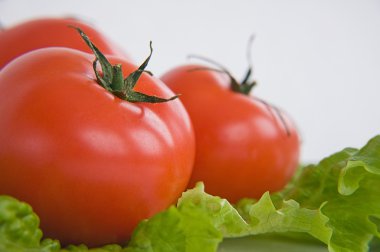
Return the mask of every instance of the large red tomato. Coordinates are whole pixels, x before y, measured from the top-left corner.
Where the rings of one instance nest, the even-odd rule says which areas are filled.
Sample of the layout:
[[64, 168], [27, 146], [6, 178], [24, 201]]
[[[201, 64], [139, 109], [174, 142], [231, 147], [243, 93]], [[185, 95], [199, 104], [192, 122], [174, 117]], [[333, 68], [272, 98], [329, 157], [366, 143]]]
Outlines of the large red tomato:
[[[92, 68], [94, 56], [77, 50], [57, 47], [35, 50], [15, 59], [0, 71], [0, 194], [8, 194], [30, 203], [41, 219], [41, 227], [47, 237], [57, 238], [64, 244], [73, 244], [84, 243], [90, 246], [125, 242], [138, 222], [149, 217], [173, 204], [187, 186], [191, 173], [195, 151], [194, 134], [188, 115], [178, 99], [162, 103], [130, 102], [119, 98], [108, 91], [97, 83], [97, 77]], [[142, 73], [133, 92], [138, 99], [145, 94], [168, 98], [174, 95], [160, 80], [140, 71], [132, 73], [137, 67], [119, 58], [109, 57], [110, 63], [122, 65], [123, 75], [136, 77]], [[98, 78], [107, 79], [107, 73], [98, 73]], [[121, 69], [116, 65], [113, 70]], [[153, 101], [161, 99], [153, 97]]]
[[41, 19], [35, 19], [24, 22], [12, 27], [4, 29], [0, 34], [0, 69], [13, 59], [29, 51], [41, 48], [57, 46], [66, 47], [76, 49], [90, 53], [91, 51], [84, 41], [79, 38], [75, 30], [68, 26], [80, 27], [91, 39], [104, 54], [118, 55], [125, 58], [127, 55], [120, 49], [112, 43], [103, 35], [98, 31], [82, 21], [70, 18], [43, 18]]
[[[251, 197], [258, 198], [266, 191], [276, 191], [282, 188], [289, 180], [297, 167], [299, 156], [299, 137], [293, 123], [283, 112], [263, 101], [243, 93], [248, 92], [252, 86], [246, 85], [240, 85], [228, 74], [211, 70], [199, 65], [188, 65], [175, 68], [163, 75], [161, 79], [175, 92], [182, 94], [181, 99], [191, 118], [194, 128], [196, 139], [196, 156], [193, 174], [190, 183], [191, 188], [197, 181], [203, 181], [209, 193], [227, 198], [234, 203], [244, 197]], [[240, 88], [242, 92], [235, 92]]]

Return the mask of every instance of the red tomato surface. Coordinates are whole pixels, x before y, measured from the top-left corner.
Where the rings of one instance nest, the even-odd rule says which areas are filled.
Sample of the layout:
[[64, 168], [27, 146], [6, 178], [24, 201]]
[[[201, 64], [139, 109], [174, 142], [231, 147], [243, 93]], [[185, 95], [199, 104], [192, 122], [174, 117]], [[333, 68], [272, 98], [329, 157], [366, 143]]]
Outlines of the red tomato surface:
[[41, 48], [58, 46], [76, 49], [86, 52], [91, 53], [91, 51], [84, 41], [80, 37], [75, 29], [69, 27], [69, 25], [81, 28], [90, 38], [104, 54], [116, 55], [124, 58], [128, 57], [124, 52], [98, 31], [82, 21], [70, 18], [45, 18], [41, 19], [35, 19], [21, 23], [12, 27], [4, 29], [0, 34], [0, 69], [13, 59], [29, 51]]
[[[40, 217], [42, 229], [46, 237], [57, 238], [64, 244], [73, 244], [84, 243], [90, 246], [125, 242], [138, 222], [166, 208], [178, 198], [186, 187], [191, 174], [195, 152], [194, 133], [188, 116], [179, 99], [160, 104], [132, 103], [117, 98], [96, 83], [92, 63], [94, 56], [80, 51], [67, 48], [45, 48], [28, 53], [15, 59], [0, 71], [0, 194], [7, 194], [29, 203]], [[148, 94], [167, 98], [174, 95], [160, 80], [143, 73], [136, 86], [136, 90]], [[111, 63], [121, 63], [125, 76], [138, 68], [134, 65], [117, 58], [110, 58]]]
[[205, 67], [196, 65], [189, 65], [175, 68], [162, 76], [162, 80], [176, 93], [182, 94], [180, 98], [188, 112], [194, 127], [196, 139], [196, 155], [193, 174], [191, 178], [190, 187], [199, 181], [203, 181], [208, 192], [228, 199], [234, 203], [244, 197], [258, 198], [266, 191], [276, 191], [282, 188], [289, 180], [293, 174], [298, 164], [299, 154], [299, 137], [293, 123], [285, 114], [281, 113], [286, 125], [282, 122], [278, 113], [274, 109], [252, 97], [231, 91], [230, 86], [230, 80], [226, 74], [207, 70], [193, 70]]

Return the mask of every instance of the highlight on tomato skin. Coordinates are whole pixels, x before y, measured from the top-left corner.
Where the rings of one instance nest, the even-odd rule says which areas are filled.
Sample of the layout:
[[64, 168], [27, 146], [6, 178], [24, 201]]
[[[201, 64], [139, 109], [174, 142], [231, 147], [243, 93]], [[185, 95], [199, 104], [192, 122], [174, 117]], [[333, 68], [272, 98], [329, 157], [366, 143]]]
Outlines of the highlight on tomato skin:
[[72, 18], [50, 18], [43, 18], [27, 20], [10, 27], [3, 27], [0, 33], [0, 69], [12, 60], [25, 53], [37, 49], [47, 47], [66, 47], [75, 49], [90, 53], [92, 52], [81, 38], [80, 38], [75, 30], [69, 27], [70, 26], [78, 27], [85, 31], [91, 39], [99, 48], [104, 54], [118, 56], [130, 60], [132, 59], [127, 53], [98, 30], [85, 22], [81, 20]]
[[[188, 115], [181, 102], [177, 99], [158, 104], [125, 101], [115, 96], [99, 85], [93, 67], [94, 55], [74, 49], [59, 47], [52, 47], [34, 50], [16, 58], [4, 67], [0, 72], [0, 194], [10, 195], [30, 204], [41, 219], [41, 228], [46, 236], [60, 241], [62, 245], [83, 243], [91, 247], [114, 243], [122, 244], [127, 240], [138, 223], [175, 203], [187, 186], [192, 170], [195, 151], [194, 132]], [[142, 72], [134, 91], [154, 96], [169, 98], [175, 94], [158, 79], [146, 73]], [[121, 64], [123, 77], [127, 77], [139, 67], [119, 57], [107, 56], [111, 64]]]
[[267, 102], [253, 96], [233, 91], [231, 87], [232, 76], [228, 72], [212, 69], [203, 65], [196, 64], [180, 66], [172, 69], [160, 77], [162, 81], [176, 93], [182, 94], [180, 98], [189, 114], [194, 127], [196, 139], [196, 155], [193, 174], [190, 181], [189, 188], [193, 187], [198, 181], [203, 181], [209, 193], [225, 198], [232, 202], [236, 202], [243, 198], [259, 198], [264, 192], [269, 191], [273, 192], [282, 189], [291, 178], [298, 166], [300, 150], [300, 139], [294, 123], [283, 111]]

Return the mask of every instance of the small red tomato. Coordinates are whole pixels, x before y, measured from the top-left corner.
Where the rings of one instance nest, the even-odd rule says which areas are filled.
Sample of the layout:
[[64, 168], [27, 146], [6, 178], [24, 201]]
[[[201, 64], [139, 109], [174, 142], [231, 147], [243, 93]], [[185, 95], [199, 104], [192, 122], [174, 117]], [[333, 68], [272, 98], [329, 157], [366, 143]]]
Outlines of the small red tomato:
[[55, 46], [72, 48], [86, 52], [91, 53], [91, 49], [86, 44], [78, 35], [75, 30], [68, 26], [80, 27], [91, 39], [104, 54], [120, 56], [125, 58], [128, 57], [124, 52], [98, 31], [82, 21], [70, 18], [43, 18], [41, 19], [35, 19], [21, 23], [15, 26], [9, 28], [5, 28], [0, 34], [0, 70], [9, 62], [15, 58], [27, 52], [37, 49], [47, 47], [55, 47]]
[[193, 173], [191, 178], [190, 187], [199, 181], [203, 181], [209, 193], [226, 198], [232, 202], [236, 202], [244, 197], [258, 198], [266, 191], [276, 191], [281, 189], [291, 178], [298, 164], [300, 144], [298, 133], [293, 123], [283, 112], [263, 101], [248, 95], [253, 85], [247, 83], [239, 84], [225, 69], [221, 72], [198, 65], [187, 65], [175, 68], [163, 75], [161, 80], [169, 86], [174, 92], [182, 94], [181, 99], [189, 114], [194, 127], [196, 139], [196, 156]]
[[[17, 58], [4, 67], [0, 73], [0, 194], [7, 194], [29, 203], [40, 217], [42, 230], [47, 237], [59, 239], [63, 245], [84, 243], [89, 246], [97, 246], [112, 243], [124, 243], [138, 223], [173, 204], [187, 186], [192, 170], [195, 151], [194, 133], [187, 113], [182, 104], [173, 94], [161, 81], [144, 72], [148, 59], [139, 68], [121, 58], [109, 57], [109, 63], [91, 43], [99, 61], [93, 62], [94, 56], [74, 49], [58, 47], [35, 50]], [[94, 73], [93, 65], [101, 65], [102, 73], [98, 66]], [[168, 100], [160, 97], [173, 97]]]

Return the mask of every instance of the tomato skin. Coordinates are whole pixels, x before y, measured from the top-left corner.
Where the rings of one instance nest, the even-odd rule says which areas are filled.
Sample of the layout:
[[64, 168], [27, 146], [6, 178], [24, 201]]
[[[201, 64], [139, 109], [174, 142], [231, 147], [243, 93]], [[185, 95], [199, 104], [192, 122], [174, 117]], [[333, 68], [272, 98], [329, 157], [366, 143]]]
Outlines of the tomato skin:
[[47, 47], [67, 47], [91, 53], [90, 49], [80, 37], [75, 29], [69, 27], [69, 25], [81, 28], [91, 39], [94, 44], [105, 54], [113, 55], [125, 58], [130, 58], [123, 51], [98, 31], [82, 21], [71, 18], [42, 18], [27, 21], [6, 29], [0, 33], [0, 51], [2, 52], [0, 55], [0, 69], [4, 67], [8, 62], [21, 55], [32, 50]]
[[161, 78], [174, 92], [182, 94], [180, 98], [185, 106], [193, 123], [196, 139], [196, 155], [193, 173], [189, 184], [191, 188], [197, 181], [203, 181], [208, 192], [228, 199], [233, 203], [245, 197], [258, 198], [266, 191], [278, 191], [290, 180], [298, 164], [300, 143], [297, 131], [292, 121], [281, 111], [282, 116], [286, 123], [286, 127], [272, 107], [268, 107], [264, 103], [253, 98], [230, 90], [230, 80], [226, 74], [214, 72], [209, 70], [194, 70], [205, 67], [197, 65], [188, 65], [175, 68], [164, 74]]
[[[166, 208], [175, 202], [186, 187], [191, 174], [195, 151], [194, 133], [187, 113], [179, 99], [160, 104], [132, 103], [116, 98], [95, 82], [95, 75], [92, 67], [93, 55], [66, 48], [46, 48], [31, 52], [17, 58], [0, 71], [0, 194], [11, 195], [29, 203], [41, 218], [41, 227], [47, 237], [59, 239], [63, 245], [84, 243], [89, 246], [99, 246], [104, 244], [125, 242], [138, 222]], [[162, 97], [170, 97], [174, 95], [160, 80], [143, 73], [135, 88], [141, 92]], [[125, 76], [138, 68], [133, 65], [118, 58], [110, 57], [111, 64], [122, 63]]]

